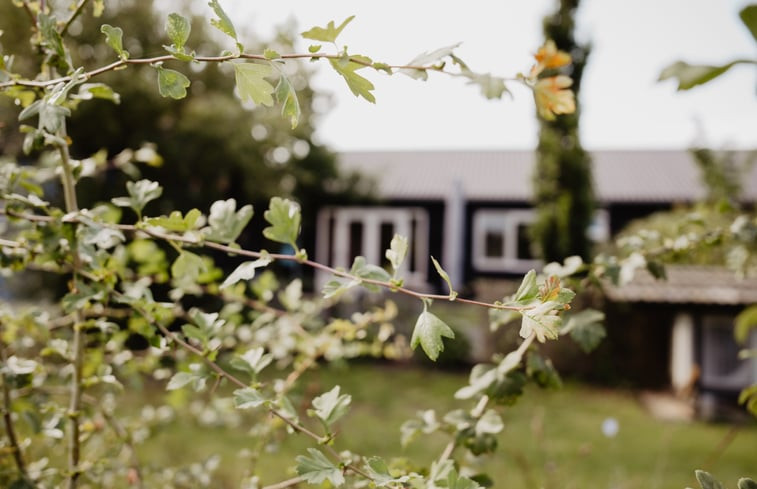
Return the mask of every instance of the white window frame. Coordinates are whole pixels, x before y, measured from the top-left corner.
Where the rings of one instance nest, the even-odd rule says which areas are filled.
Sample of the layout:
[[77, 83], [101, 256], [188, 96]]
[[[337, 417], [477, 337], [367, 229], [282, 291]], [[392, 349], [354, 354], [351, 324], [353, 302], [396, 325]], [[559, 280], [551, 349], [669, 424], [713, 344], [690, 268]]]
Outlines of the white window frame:
[[[505, 272], [522, 273], [541, 266], [541, 261], [537, 259], [521, 259], [517, 258], [518, 236], [518, 227], [523, 224], [531, 224], [536, 218], [535, 212], [530, 209], [480, 209], [473, 215], [473, 265], [478, 271], [493, 272]], [[503, 255], [499, 257], [486, 256], [486, 234], [491, 231], [501, 232], [503, 236]]]
[[[429, 248], [429, 223], [427, 211], [419, 207], [340, 207], [321, 209], [318, 214], [316, 252], [317, 260], [321, 263], [327, 263], [331, 266], [349, 269], [352, 264], [350, 260], [350, 224], [359, 221], [362, 225], [362, 248], [359, 255], [365, 257], [368, 263], [379, 264], [383, 262], [385, 250], [381, 249], [380, 236], [382, 223], [392, 223], [395, 233], [407, 237], [409, 241], [408, 255], [413, 254], [415, 269], [409, 270], [411, 257], [407, 256], [400, 269], [400, 273], [408, 285], [425, 285], [427, 281]], [[330, 278], [327, 274], [319, 273], [315, 279], [320, 287]], [[412, 235], [412, 224], [415, 219], [415, 240]], [[333, 228], [328, 224], [333, 218]]]
[[[736, 360], [735, 352], [739, 349], [733, 339], [733, 324], [734, 320], [733, 316], [707, 314], [702, 319], [701, 352], [701, 383], [703, 387], [716, 389], [739, 390], [757, 381], [757, 359]], [[752, 331], [747, 343], [749, 348], [757, 348], [757, 331]], [[725, 351], [718, 349], [721, 341], [733, 343], [733, 351]], [[736, 367], [728, 371], [721, 371], [722, 364], [732, 364]]]
[[[473, 216], [473, 255], [472, 259], [473, 265], [478, 271], [489, 272], [503, 272], [522, 273], [542, 267], [542, 261], [537, 259], [521, 259], [517, 258], [518, 236], [518, 227], [524, 224], [529, 225], [535, 221], [537, 212], [533, 209], [478, 209]], [[595, 242], [603, 242], [609, 240], [610, 233], [609, 214], [606, 209], [597, 209], [587, 232], [590, 239]], [[492, 257], [486, 256], [486, 234], [490, 231], [498, 231], [503, 233], [503, 255], [499, 257]]]

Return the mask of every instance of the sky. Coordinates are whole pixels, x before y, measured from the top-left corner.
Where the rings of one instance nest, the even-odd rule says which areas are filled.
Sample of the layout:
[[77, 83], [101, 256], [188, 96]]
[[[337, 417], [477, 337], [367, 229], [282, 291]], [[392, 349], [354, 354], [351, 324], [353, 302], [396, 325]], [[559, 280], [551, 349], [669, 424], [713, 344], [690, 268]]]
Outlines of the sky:
[[[660, 70], [678, 59], [697, 64], [720, 64], [737, 57], [757, 57], [757, 46], [737, 15], [747, 1], [727, 0], [582, 0], [578, 17], [579, 39], [592, 41], [593, 49], [582, 83], [581, 138], [587, 149], [682, 149], [698, 143], [716, 147], [757, 148], [757, 68], [739, 65], [717, 81], [688, 92], [676, 92], [674, 81], [657, 82]], [[351, 15], [357, 16], [342, 33], [338, 41], [349, 46], [349, 52], [394, 64], [408, 62], [420, 53], [462, 42], [456, 53], [475, 71], [508, 77], [529, 69], [534, 51], [542, 42], [541, 19], [556, 4], [556, 0], [468, 0], [461, 2], [418, 0], [297, 0], [260, 3], [241, 1], [223, 3], [237, 23], [265, 38], [277, 24], [293, 19], [300, 31], [335, 20], [337, 24]], [[315, 138], [335, 150], [479, 149], [530, 149], [536, 146], [538, 127], [529, 90], [512, 84], [513, 97], [495, 101], [485, 100], [476, 89], [460, 80], [433, 73], [425, 83], [400, 75], [389, 76], [364, 70], [360, 72], [375, 84], [376, 105], [355, 98], [337, 74], [323, 62], [314, 80], [316, 88], [332, 93], [334, 105], [320, 120]], [[311, 43], [303, 39], [301, 51]]]

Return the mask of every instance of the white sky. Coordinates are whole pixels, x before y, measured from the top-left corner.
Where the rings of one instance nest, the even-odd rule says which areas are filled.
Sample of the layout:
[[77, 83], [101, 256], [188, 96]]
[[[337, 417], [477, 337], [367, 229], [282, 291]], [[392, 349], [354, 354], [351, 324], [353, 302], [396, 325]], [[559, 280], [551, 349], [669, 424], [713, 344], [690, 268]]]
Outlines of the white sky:
[[[755, 44], [736, 14], [747, 1], [729, 0], [583, 0], [578, 19], [581, 36], [592, 41], [594, 46], [582, 86], [582, 141], [589, 149], [686, 148], [696, 140], [715, 146], [757, 147], [757, 70], [752, 66], [738, 66], [715, 83], [686, 92], [676, 92], [672, 81], [657, 84], [656, 79], [663, 68], [679, 58], [694, 63], [720, 64], [733, 58], [757, 55]], [[408, 62], [419, 53], [463, 41], [457, 53], [473, 70], [507, 77], [531, 67], [531, 55], [542, 42], [541, 21], [545, 13], [554, 8], [556, 0], [467, 0], [463, 2], [419, 0], [296, 0], [261, 3], [237, 0], [222, 2], [237, 24], [267, 37], [270, 27], [294, 17], [300, 30], [357, 15], [338, 38], [352, 53], [370, 55], [374, 60], [396, 63]], [[375, 83], [376, 105], [355, 98], [340, 78], [324, 62], [315, 79], [316, 86], [334, 94], [336, 105], [322, 119], [316, 136], [335, 150], [387, 149], [533, 149], [537, 139], [537, 125], [530, 93], [513, 83], [514, 100], [486, 101], [473, 86], [434, 73], [425, 84], [401, 75], [390, 76], [365, 70], [361, 72]]]

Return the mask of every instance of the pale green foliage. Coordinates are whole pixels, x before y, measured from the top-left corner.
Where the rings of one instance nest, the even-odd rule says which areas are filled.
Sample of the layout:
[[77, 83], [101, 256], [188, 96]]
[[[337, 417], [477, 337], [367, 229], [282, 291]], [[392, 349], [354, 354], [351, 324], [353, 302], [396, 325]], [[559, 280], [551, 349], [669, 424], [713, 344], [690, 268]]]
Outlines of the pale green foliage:
[[292, 130], [297, 127], [301, 114], [301, 110], [298, 98], [296, 92], [286, 76], [282, 72], [275, 90], [276, 100], [282, 107], [281, 112], [283, 117], [289, 118]]
[[432, 262], [437, 272], [447, 285], [449, 292], [449, 300], [454, 300], [457, 296], [459, 294], [455, 291], [453, 289], [452, 283], [450, 278], [446, 271], [442, 268], [438, 261], [432, 256], [431, 257]]
[[216, 201], [211, 206], [208, 221], [209, 227], [202, 229], [206, 239], [223, 243], [229, 243], [235, 241], [242, 232], [249, 222], [253, 215], [253, 207], [249, 204], [242, 206], [238, 211], [236, 208], [236, 200], [232, 198], [225, 201]]
[[274, 88], [265, 78], [272, 75], [273, 71], [272, 67], [267, 64], [253, 63], [233, 63], [237, 87], [240, 97], [243, 101], [248, 100], [267, 106], [272, 106], [274, 102], [273, 98]]
[[[757, 58], [739, 59], [731, 61], [721, 65], [693, 65], [683, 61], [679, 61], [675, 62], [664, 69], [659, 76], [659, 80], [675, 79], [679, 82], [677, 89], [680, 91], [687, 90], [709, 82], [725, 73], [738, 64], [746, 64], [757, 65]], [[757, 5], [752, 4], [744, 7], [740, 12], [740, 17], [744, 25], [749, 31], [757, 43]]]
[[127, 182], [127, 190], [130, 197], [121, 197], [112, 199], [113, 204], [122, 207], [131, 207], [138, 216], [141, 216], [142, 211], [147, 204], [151, 201], [159, 198], [162, 193], [162, 189], [157, 182], [153, 182], [148, 180], [140, 180], [136, 182]]
[[165, 27], [167, 36], [173, 43], [169, 46], [163, 46], [167, 51], [176, 58], [183, 61], [190, 61], [194, 58], [194, 53], [186, 53], [185, 46], [191, 31], [191, 25], [188, 19], [176, 13], [172, 13], [168, 16]]
[[263, 230], [263, 233], [266, 238], [277, 242], [291, 245], [293, 248], [298, 249], [296, 242], [299, 235], [301, 224], [301, 211], [298, 204], [292, 200], [275, 197], [270, 200], [269, 208], [264, 214], [264, 218], [271, 225]]
[[331, 65], [345, 80], [349, 88], [356, 97], [361, 97], [374, 104], [376, 100], [372, 92], [375, 88], [372, 82], [355, 72], [367, 66], [353, 61], [339, 59], [341, 60], [330, 60]]
[[606, 335], [606, 333], [602, 324], [606, 316], [600, 311], [589, 309], [585, 309], [567, 317], [559, 334], [570, 334], [573, 340], [587, 353], [595, 349]]
[[248, 388], [238, 389], [234, 391], [234, 404], [237, 409], [247, 409], [256, 408], [264, 404], [266, 400], [257, 389], [252, 388]]
[[[138, 445], [155, 434], [148, 419], [168, 419], [187, 402], [201, 424], [221, 423], [250, 430], [250, 457], [255, 460], [287, 434], [299, 433], [314, 445], [293, 461], [300, 477], [272, 485], [285, 488], [299, 482], [337, 486], [474, 489], [480, 486], [457, 471], [467, 470], [465, 456], [493, 453], [504, 424], [496, 406], [515, 402], [528, 380], [544, 387], [558, 379], [548, 360], [528, 351], [534, 339], [550, 338], [572, 293], [556, 280], [529, 274], [510, 305], [488, 304], [524, 315], [524, 341], [516, 351], [473, 369], [470, 385], [458, 391], [458, 399], [475, 401], [475, 407], [457, 408], [443, 415], [429, 409], [400, 428], [403, 445], [418, 435], [438, 432], [449, 438], [450, 448], [429, 464], [413, 469], [377, 458], [335, 450], [340, 438], [335, 425], [347, 415], [353, 399], [338, 386], [314, 395], [306, 419], [300, 409], [298, 383], [307, 370], [325, 362], [362, 357], [406, 358], [410, 353], [407, 340], [393, 326], [398, 311], [393, 301], [344, 318], [329, 308], [343, 291], [359, 285], [371, 292], [402, 293], [424, 301], [409, 343], [435, 361], [444, 349], [444, 338], [454, 339], [453, 329], [429, 310], [432, 298], [460, 301], [448, 275], [434, 258], [432, 263], [449, 288], [447, 297], [404, 289], [401, 275], [409, 247], [408, 238], [395, 235], [385, 255], [393, 272], [357, 256], [348, 272], [313, 263], [298, 245], [303, 222], [299, 203], [275, 196], [264, 213], [264, 238], [293, 248], [295, 253], [242, 249], [237, 242], [254, 242], [258, 235], [242, 238], [253, 216], [253, 208], [232, 198], [213, 202], [208, 211], [161, 209], [162, 215], [143, 215], [163, 203], [160, 184], [138, 177], [137, 163], [157, 164], [161, 159], [150, 146], [111, 158], [135, 180], [126, 184], [127, 195], [90, 209], [78, 209], [77, 183], [106, 169], [111, 159], [106, 150], [80, 161], [70, 155], [66, 118], [82, 103], [96, 98], [118, 103], [119, 97], [109, 86], [92, 78], [149, 63], [157, 71], [158, 93], [173, 100], [185, 97], [191, 82], [185, 63], [226, 63], [234, 72], [238, 101], [281, 107], [281, 114], [294, 129], [302, 116], [294, 77], [286, 64], [297, 58], [326, 59], [354, 95], [375, 103], [374, 84], [363, 74], [377, 70], [389, 75], [401, 70], [400, 66], [376, 62], [335, 43], [353, 18], [304, 31], [304, 38], [334, 45], [335, 54], [320, 53], [321, 46], [310, 46], [309, 54], [279, 53], [277, 44], [260, 53], [246, 53], [234, 24], [217, 0], [210, 0], [209, 22], [236, 43], [237, 53], [196, 54], [204, 40], [189, 43], [193, 19], [171, 12], [164, 22], [167, 55], [130, 59], [122, 28], [101, 25], [99, 38], [119, 59], [99, 68], [76, 67], [64, 40], [68, 27], [84, 10], [85, 3], [73, 3], [69, 19], [56, 18], [43, 3], [29, 3], [42, 11], [30, 19], [41, 64], [39, 78], [12, 72], [11, 58], [2, 56], [0, 91], [18, 101], [21, 120], [38, 118], [36, 127], [25, 126], [24, 150], [41, 154], [40, 165], [0, 166], [0, 186], [5, 212], [14, 218], [2, 240], [2, 273], [32, 268], [65, 277], [67, 289], [55, 305], [27, 314], [0, 307], [1, 382], [8, 395], [1, 400], [8, 432], [17, 425], [24, 438], [6, 437], [0, 443], [17, 457], [0, 471], [0, 485], [12, 487], [108, 487], [115, 481], [146, 487], [178, 487], [181, 468], [139, 466]], [[407, 75], [425, 79], [429, 70], [457, 75], [480, 87], [486, 97], [500, 97], [506, 90], [504, 79], [471, 71], [449, 46], [417, 57]], [[301, 279], [281, 282], [267, 266], [274, 260], [318, 268], [335, 275], [321, 297], [306, 290]], [[119, 407], [119, 390], [148, 383], [165, 384], [171, 404], [132, 413]], [[187, 469], [194, 487], [212, 487], [219, 459], [212, 457]], [[67, 207], [58, 210], [53, 193], [60, 180]], [[232, 272], [221, 270], [214, 259], [225, 253]], [[244, 482], [257, 488], [257, 467]], [[103, 1], [92, 3], [93, 14], [102, 15]], [[137, 352], [129, 344], [135, 339], [146, 346]], [[68, 397], [57, 394], [66, 385]]]
[[365, 470], [370, 475], [377, 487], [385, 487], [390, 486], [403, 487], [410, 479], [410, 475], [405, 475], [398, 477], [394, 477], [391, 473], [385, 461], [379, 457], [369, 457], [366, 461]]
[[424, 303], [424, 310], [418, 318], [414, 328], [411, 340], [411, 347], [415, 349], [419, 344], [430, 360], [436, 360], [444, 348], [444, 344], [442, 338], [447, 338], [454, 339], [455, 335], [453, 331], [449, 326], [436, 316], [427, 310]]
[[235, 28], [232, 22], [217, 0], [211, 0], [208, 4], [214, 11], [218, 18], [209, 20], [212, 25], [236, 41], [241, 52], [242, 47], [239, 42]]
[[405, 237], [398, 234], [395, 234], [392, 239], [390, 244], [390, 248], [385, 252], [385, 256], [389, 261], [394, 272], [394, 276], [396, 279], [397, 274], [407, 255], [408, 249], [408, 239]]
[[351, 396], [347, 394], [340, 394], [340, 386], [335, 386], [333, 389], [313, 399], [312, 404], [313, 408], [310, 412], [311, 415], [319, 418], [326, 428], [330, 430], [332, 425], [347, 413], [351, 402]]
[[334, 43], [341, 32], [355, 17], [351, 16], [346, 19], [337, 27], [333, 21], [329, 21], [326, 27], [314, 27], [307, 31], [302, 32], [302, 36], [307, 39], [326, 42]]
[[271, 263], [272, 259], [267, 255], [256, 260], [244, 262], [237, 267], [224, 281], [219, 288], [224, 289], [242, 280], [248, 281], [254, 278], [256, 269], [264, 267]]
[[297, 464], [297, 473], [303, 477], [309, 484], [321, 484], [327, 480], [333, 485], [338, 487], [345, 483], [345, 479], [341, 470], [335, 465], [319, 450], [312, 448], [308, 448], [309, 457], [301, 455], [296, 458]]
[[111, 26], [107, 24], [101, 25], [101, 31], [106, 37], [106, 44], [112, 48], [120, 58], [124, 59], [124, 60], [129, 58], [129, 53], [123, 49], [123, 32], [121, 28]]
[[187, 96], [187, 89], [191, 83], [189, 79], [182, 73], [175, 70], [163, 68], [161, 65], [155, 65], [158, 72], [158, 82], [159, 92], [161, 96], [176, 99], [181, 99]]

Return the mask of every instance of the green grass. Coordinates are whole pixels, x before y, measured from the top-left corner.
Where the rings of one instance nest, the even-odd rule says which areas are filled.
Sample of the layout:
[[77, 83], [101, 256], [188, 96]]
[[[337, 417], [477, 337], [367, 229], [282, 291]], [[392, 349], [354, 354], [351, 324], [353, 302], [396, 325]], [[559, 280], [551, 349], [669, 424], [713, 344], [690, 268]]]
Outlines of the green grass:
[[[571, 385], [557, 391], [528, 390], [519, 403], [502, 411], [506, 426], [499, 439], [499, 451], [482, 461], [481, 470], [493, 476], [495, 487], [562, 489], [580, 488], [655, 489], [697, 487], [693, 474], [694, 469], [705, 468], [731, 488], [742, 475], [757, 478], [757, 425], [735, 427], [721, 424], [663, 422], [650, 417], [630, 393]], [[419, 410], [433, 408], [441, 415], [452, 409], [469, 405], [453, 399], [452, 394], [467, 381], [465, 374], [418, 369], [405, 366], [379, 366], [367, 364], [341, 369], [323, 368], [307, 377], [305, 396], [327, 390], [337, 384], [354, 398], [349, 416], [341, 422], [335, 447], [366, 455], [401, 456], [421, 464], [427, 463], [440, 454], [447, 440], [442, 434], [419, 438], [404, 451], [399, 445], [399, 425]], [[244, 428], [202, 428], [192, 420], [178, 419], [140, 448], [140, 458], [152, 465], [171, 464], [188, 464], [216, 453], [222, 457], [216, 488], [237, 487], [234, 482], [250, 467], [249, 458], [240, 455], [258, 440]], [[298, 435], [287, 439], [277, 452], [267, 453], [257, 463], [263, 483], [272, 483], [292, 476], [293, 458], [311, 444], [310, 440]], [[607, 438], [601, 433], [601, 424], [608, 416], [617, 419], [620, 427], [617, 437]], [[737, 430], [732, 442], [722, 447], [732, 429]]]

